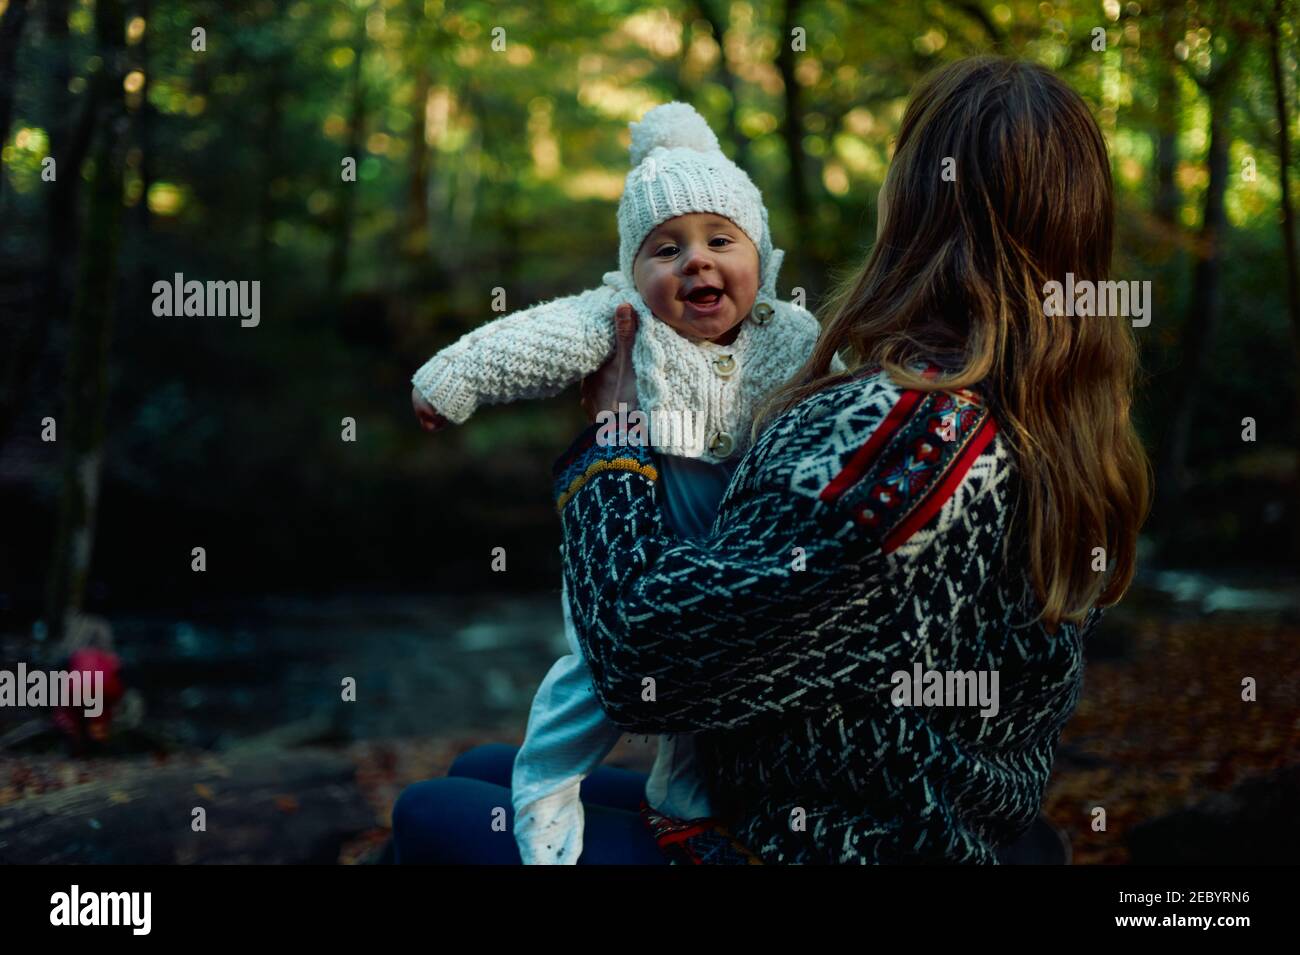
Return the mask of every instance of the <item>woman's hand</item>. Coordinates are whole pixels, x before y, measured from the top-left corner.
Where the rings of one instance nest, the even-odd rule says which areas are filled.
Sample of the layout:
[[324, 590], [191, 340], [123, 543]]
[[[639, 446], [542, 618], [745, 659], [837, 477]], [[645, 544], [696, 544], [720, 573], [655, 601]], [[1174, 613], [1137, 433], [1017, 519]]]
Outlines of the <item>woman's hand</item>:
[[638, 316], [629, 304], [623, 303], [617, 308], [615, 316], [616, 346], [614, 353], [599, 369], [583, 379], [580, 386], [581, 404], [589, 419], [594, 422], [601, 411], [609, 411], [618, 416], [620, 403], [626, 415], [638, 409], [636, 383], [631, 354], [638, 325]]
[[433, 406], [421, 395], [418, 389], [412, 388], [412, 401], [414, 410], [421, 427], [430, 432], [435, 432], [442, 429], [448, 425], [449, 421], [435, 410]]

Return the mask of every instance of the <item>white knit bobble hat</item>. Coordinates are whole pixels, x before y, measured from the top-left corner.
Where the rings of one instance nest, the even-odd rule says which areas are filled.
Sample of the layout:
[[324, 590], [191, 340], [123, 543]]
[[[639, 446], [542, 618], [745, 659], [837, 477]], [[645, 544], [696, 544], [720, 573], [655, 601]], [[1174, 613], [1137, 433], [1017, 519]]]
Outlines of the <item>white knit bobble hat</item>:
[[621, 273], [628, 284], [633, 284], [633, 262], [645, 238], [658, 224], [687, 213], [714, 213], [730, 219], [751, 239], [759, 253], [760, 275], [756, 304], [763, 302], [775, 307], [777, 277], [785, 252], [772, 246], [766, 208], [760, 192], [746, 173], [723, 154], [717, 138], [702, 116], [687, 103], [672, 102], [649, 109], [640, 122], [631, 122], [631, 164], [618, 209]]

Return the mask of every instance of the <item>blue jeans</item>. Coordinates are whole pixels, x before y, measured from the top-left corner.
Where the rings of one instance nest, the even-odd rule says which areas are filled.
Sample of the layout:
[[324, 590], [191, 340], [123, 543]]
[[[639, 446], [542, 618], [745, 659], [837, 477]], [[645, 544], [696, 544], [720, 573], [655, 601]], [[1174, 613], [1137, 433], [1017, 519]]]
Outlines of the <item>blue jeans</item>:
[[[486, 743], [462, 754], [454, 761], [446, 776], [409, 785], [399, 796], [393, 808], [392, 861], [398, 864], [475, 864], [518, 865], [523, 864], [514, 838], [511, 775], [518, 746]], [[585, 819], [583, 849], [577, 865], [640, 864], [663, 865], [668, 864], [637, 809], [645, 793], [646, 774], [602, 765], [580, 783]], [[492, 823], [497, 806], [505, 811], [506, 829], [495, 831]]]
[[[397, 863], [474, 864], [521, 865], [521, 859], [514, 838], [510, 783], [517, 746], [487, 743], [466, 752], [454, 761], [446, 776], [414, 784], [403, 790], [393, 808], [393, 835], [382, 861]], [[637, 809], [644, 796], [646, 774], [602, 765], [580, 783], [580, 793], [585, 813], [584, 846], [578, 865], [635, 864], [666, 865], [666, 860], [641, 818]], [[1068, 842], [1041, 812], [1032, 826], [1014, 843], [996, 850], [1001, 864], [1069, 864]], [[495, 807], [503, 808], [507, 822], [506, 830], [494, 831], [491, 824]]]

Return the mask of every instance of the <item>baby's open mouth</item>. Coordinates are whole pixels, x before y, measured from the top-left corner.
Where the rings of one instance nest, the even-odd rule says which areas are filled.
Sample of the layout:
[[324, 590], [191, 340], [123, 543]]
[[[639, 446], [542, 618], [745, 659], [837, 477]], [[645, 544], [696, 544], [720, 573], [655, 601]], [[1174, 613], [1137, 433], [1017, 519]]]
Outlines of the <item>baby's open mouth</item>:
[[700, 288], [694, 290], [686, 296], [686, 300], [692, 303], [706, 306], [716, 304], [722, 296], [722, 290], [715, 288]]

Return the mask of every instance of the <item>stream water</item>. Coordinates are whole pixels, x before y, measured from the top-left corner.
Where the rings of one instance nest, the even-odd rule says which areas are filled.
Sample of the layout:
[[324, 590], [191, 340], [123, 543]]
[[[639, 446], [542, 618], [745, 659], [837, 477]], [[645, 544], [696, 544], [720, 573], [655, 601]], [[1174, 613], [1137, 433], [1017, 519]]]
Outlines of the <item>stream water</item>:
[[[279, 597], [228, 603], [203, 609], [185, 617], [125, 616], [111, 619], [115, 648], [122, 660], [125, 682], [146, 702], [145, 725], [185, 746], [224, 748], [282, 727], [313, 721], [329, 725], [330, 738], [341, 742], [378, 737], [444, 735], [467, 729], [508, 727], [522, 736], [533, 692], [557, 656], [565, 652], [558, 587], [555, 593], [440, 596], [344, 595], [323, 600]], [[1144, 572], [1108, 619], [1120, 627], [1150, 616], [1181, 618], [1217, 614], [1288, 617], [1300, 624], [1300, 578], [1276, 574], [1266, 578], [1254, 572], [1218, 575], [1189, 571], [1161, 570]], [[9, 665], [32, 646], [31, 634], [0, 638], [0, 665]], [[32, 714], [0, 712], [0, 733]], [[342, 700], [343, 680], [356, 680], [356, 702]]]
[[[124, 682], [143, 697], [148, 728], [186, 746], [223, 748], [284, 726], [313, 720], [329, 722], [332, 739], [343, 741], [375, 737], [441, 735], [462, 729], [515, 724], [521, 736], [534, 690], [557, 656], [566, 651], [558, 593], [554, 594], [441, 597], [350, 596], [316, 600], [281, 597], [223, 604], [183, 617], [122, 616], [111, 619], [114, 647], [122, 661]], [[11, 636], [0, 643], [0, 664], [19, 657], [22, 641]], [[0, 711], [0, 732], [33, 714]], [[343, 701], [343, 681], [350, 676], [356, 683], [355, 703]]]

